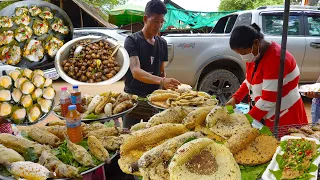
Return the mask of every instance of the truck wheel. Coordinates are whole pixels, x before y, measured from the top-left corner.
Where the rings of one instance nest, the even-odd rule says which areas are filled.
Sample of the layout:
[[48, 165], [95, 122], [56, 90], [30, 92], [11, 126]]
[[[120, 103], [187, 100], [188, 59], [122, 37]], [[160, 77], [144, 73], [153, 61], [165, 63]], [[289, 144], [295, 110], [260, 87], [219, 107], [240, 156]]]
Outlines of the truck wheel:
[[238, 89], [240, 85], [238, 78], [231, 72], [227, 70], [222, 69], [218, 69], [210, 72], [206, 75], [203, 78], [199, 84], [198, 89], [201, 91], [207, 92], [211, 95], [216, 95], [216, 96], [220, 103], [224, 105]]

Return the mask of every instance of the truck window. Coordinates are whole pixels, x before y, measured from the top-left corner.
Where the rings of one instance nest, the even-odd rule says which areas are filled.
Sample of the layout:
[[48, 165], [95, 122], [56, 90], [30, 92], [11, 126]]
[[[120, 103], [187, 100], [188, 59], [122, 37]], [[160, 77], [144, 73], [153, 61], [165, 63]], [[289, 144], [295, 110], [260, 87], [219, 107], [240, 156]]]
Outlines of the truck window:
[[230, 18], [229, 18], [224, 32], [226, 33], [230, 33], [232, 30], [237, 19], [237, 15], [233, 15], [235, 16], [230, 16]]
[[320, 36], [320, 15], [316, 14], [308, 14], [307, 21], [308, 19], [308, 28], [309, 36]]
[[212, 32], [215, 33], [222, 33], [220, 34], [226, 33], [230, 33], [233, 28], [234, 25], [238, 16], [239, 15], [229, 15], [231, 16], [226, 16], [219, 19]]
[[[265, 13], [267, 14], [262, 14], [262, 29], [265, 34], [274, 35], [282, 35], [283, 19], [283, 13]], [[300, 16], [298, 15], [290, 15], [289, 19], [288, 28], [288, 35], [300, 35]]]
[[241, 14], [239, 15], [235, 24], [234, 27], [244, 25], [251, 25], [252, 23], [251, 24], [252, 20], [252, 13], [243, 13], [245, 14]]

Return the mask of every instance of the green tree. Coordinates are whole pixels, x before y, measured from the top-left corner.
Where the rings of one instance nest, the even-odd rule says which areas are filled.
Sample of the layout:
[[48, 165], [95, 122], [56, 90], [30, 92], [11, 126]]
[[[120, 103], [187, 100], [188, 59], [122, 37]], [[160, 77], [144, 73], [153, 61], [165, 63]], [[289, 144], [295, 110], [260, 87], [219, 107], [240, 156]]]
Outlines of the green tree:
[[[230, 10], [248, 10], [257, 8], [263, 6], [279, 5], [283, 5], [285, 1], [281, 0], [221, 0], [219, 8], [219, 10], [225, 10], [223, 11]], [[294, 1], [302, 1], [300, 0], [291, 0]]]
[[257, 8], [262, 6], [266, 6], [279, 5], [283, 5], [284, 3], [284, 1], [282, 0], [257, 0], [259, 1], [255, 1], [254, 4], [254, 8]]
[[219, 10], [222, 11], [239, 10], [244, 10], [253, 9], [254, 5], [254, 2], [251, 0], [222, 0], [220, 1]]
[[1, 10], [11, 4], [16, 2], [18, 1], [3, 1], [1, 2], [0, 3], [0, 10]]
[[127, 1], [128, 0], [82, 0], [84, 1], [95, 6], [102, 7], [106, 9], [112, 9], [114, 6], [121, 5], [125, 4]]

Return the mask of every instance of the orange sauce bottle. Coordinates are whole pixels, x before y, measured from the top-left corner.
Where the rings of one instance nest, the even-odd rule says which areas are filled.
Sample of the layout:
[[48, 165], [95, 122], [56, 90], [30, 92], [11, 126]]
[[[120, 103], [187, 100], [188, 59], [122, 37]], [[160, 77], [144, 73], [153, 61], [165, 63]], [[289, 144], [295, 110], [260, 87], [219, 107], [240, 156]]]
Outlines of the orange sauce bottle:
[[66, 122], [67, 130], [67, 134], [71, 142], [76, 143], [82, 141], [83, 137], [82, 129], [81, 124], [81, 115], [76, 109], [76, 105], [70, 105], [68, 108], [68, 112], [66, 116]]

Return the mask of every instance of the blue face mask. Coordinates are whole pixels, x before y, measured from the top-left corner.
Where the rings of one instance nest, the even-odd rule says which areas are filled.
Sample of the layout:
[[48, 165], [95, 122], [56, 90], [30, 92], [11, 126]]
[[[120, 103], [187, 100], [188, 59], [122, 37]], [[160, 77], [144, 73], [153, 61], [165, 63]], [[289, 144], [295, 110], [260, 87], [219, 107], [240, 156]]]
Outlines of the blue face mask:
[[249, 62], [254, 62], [260, 54], [259, 46], [258, 48], [258, 52], [257, 56], [254, 56], [253, 51], [253, 45], [252, 48], [251, 53], [244, 55], [240, 55], [243, 61], [247, 62], [251, 63]]

